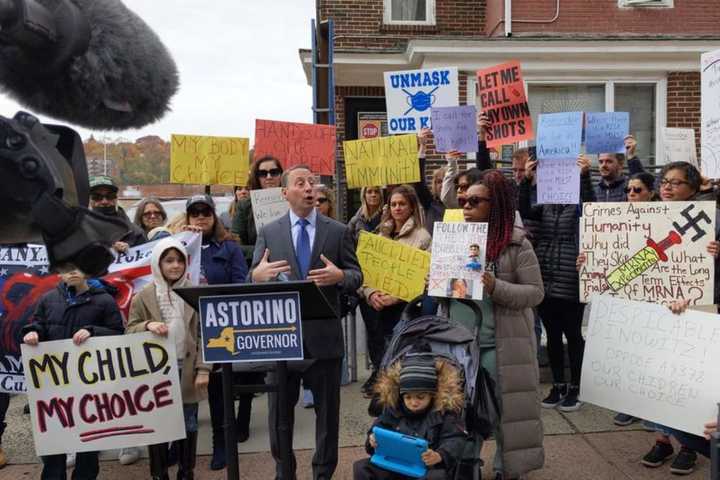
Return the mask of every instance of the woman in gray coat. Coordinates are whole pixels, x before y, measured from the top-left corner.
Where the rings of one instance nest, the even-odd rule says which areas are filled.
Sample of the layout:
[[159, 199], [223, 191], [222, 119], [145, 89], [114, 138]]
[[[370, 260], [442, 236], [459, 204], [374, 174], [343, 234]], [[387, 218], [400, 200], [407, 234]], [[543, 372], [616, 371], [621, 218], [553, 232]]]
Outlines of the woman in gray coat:
[[[516, 199], [512, 184], [497, 170], [488, 170], [469, 188], [465, 197], [460, 200], [466, 222], [485, 222], [489, 224], [486, 252], [486, 268], [483, 274], [484, 298], [479, 304], [483, 313], [483, 321], [478, 340], [481, 348], [481, 363], [495, 380], [500, 409], [500, 421], [495, 434], [498, 450], [493, 467], [496, 479], [515, 479], [530, 471], [542, 468], [544, 462], [543, 433], [538, 396], [539, 373], [537, 368], [533, 308], [543, 300], [544, 290], [539, 265], [533, 249], [523, 230], [515, 226]], [[463, 316], [462, 305], [456, 302], [450, 302], [450, 318], [459, 319]]]

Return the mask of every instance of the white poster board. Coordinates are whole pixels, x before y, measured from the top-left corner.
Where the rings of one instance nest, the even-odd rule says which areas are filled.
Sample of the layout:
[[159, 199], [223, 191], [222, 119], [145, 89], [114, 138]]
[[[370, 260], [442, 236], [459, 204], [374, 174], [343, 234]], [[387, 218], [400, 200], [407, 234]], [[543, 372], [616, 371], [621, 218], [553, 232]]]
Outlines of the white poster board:
[[701, 170], [704, 175], [710, 178], [720, 178], [720, 50], [706, 53], [701, 56]]
[[436, 222], [434, 226], [428, 295], [439, 297], [462, 298], [482, 300], [483, 292], [482, 276], [486, 265], [486, 246], [488, 230], [488, 223], [448, 223]]
[[698, 167], [697, 154], [695, 142], [695, 133], [694, 129], [675, 128], [662, 128], [661, 135], [661, 143], [663, 151], [663, 164], [679, 161], [684, 161]]
[[282, 194], [282, 187], [256, 190], [250, 191], [253, 212], [255, 223], [257, 233], [266, 225], [279, 218], [289, 210], [289, 205]]
[[716, 348], [720, 340], [720, 316], [691, 310], [681, 315], [674, 315], [667, 307], [640, 302], [632, 302], [603, 295], [594, 297], [589, 307], [589, 320], [582, 369], [580, 390], [581, 400], [590, 403], [701, 436], [704, 423], [717, 418], [717, 403], [720, 398], [720, 349]]
[[385, 94], [387, 110], [388, 130], [390, 134], [403, 134], [419, 132], [421, 128], [431, 128], [431, 107], [450, 107], [459, 105], [459, 93], [458, 70], [456, 66], [439, 68], [420, 70], [389, 72], [384, 73]]
[[21, 345], [35, 447], [37, 456], [90, 451], [98, 451], [168, 442], [185, 438], [185, 430], [177, 360], [173, 341], [147, 333], [102, 337], [92, 337], [79, 347], [70, 340], [41, 342], [36, 346]]
[[606, 292], [622, 298], [668, 305], [678, 299], [691, 299], [691, 305], [713, 305], [714, 273], [714, 258], [706, 252], [708, 244], [715, 239], [715, 202], [630, 202], [624, 203], [585, 203], [579, 223], [581, 244], [580, 251], [586, 253], [587, 261], [579, 272], [580, 300], [586, 303], [593, 295]]

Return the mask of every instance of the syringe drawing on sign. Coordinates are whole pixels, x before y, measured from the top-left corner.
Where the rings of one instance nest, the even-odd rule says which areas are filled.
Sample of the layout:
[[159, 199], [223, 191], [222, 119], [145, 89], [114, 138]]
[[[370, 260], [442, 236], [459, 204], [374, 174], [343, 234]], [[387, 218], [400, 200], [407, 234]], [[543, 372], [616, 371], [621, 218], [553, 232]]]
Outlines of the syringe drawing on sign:
[[608, 274], [606, 278], [610, 289], [616, 292], [660, 261], [665, 262], [669, 259], [664, 251], [674, 245], [678, 245], [682, 243], [682, 237], [675, 231], [670, 231], [666, 238], [657, 243], [649, 237], [646, 241], [646, 246], [630, 257], [627, 261]]

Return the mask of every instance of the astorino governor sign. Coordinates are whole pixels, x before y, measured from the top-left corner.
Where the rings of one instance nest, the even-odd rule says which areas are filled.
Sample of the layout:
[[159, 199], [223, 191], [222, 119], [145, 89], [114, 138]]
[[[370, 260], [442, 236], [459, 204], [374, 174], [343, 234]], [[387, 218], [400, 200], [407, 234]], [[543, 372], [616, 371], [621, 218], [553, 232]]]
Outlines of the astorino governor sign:
[[291, 360], [302, 360], [303, 356], [299, 293], [264, 293], [223, 296], [200, 297], [199, 301], [201, 324], [201, 334], [203, 349], [203, 359], [207, 363], [246, 362]]

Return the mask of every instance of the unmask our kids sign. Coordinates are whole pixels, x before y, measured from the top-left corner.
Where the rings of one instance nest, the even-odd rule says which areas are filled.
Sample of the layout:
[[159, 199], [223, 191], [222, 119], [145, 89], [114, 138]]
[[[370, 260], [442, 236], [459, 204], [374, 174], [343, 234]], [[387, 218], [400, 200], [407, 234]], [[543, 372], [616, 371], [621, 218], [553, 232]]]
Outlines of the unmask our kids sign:
[[418, 132], [423, 128], [431, 128], [431, 108], [459, 106], [459, 96], [458, 71], [456, 67], [445, 67], [432, 69], [392, 72], [385, 72], [384, 77], [388, 124], [389, 134], [398, 134]]
[[206, 363], [218, 363], [303, 360], [301, 315], [299, 293], [293, 292], [213, 296], [201, 297], [199, 301], [203, 358]]

